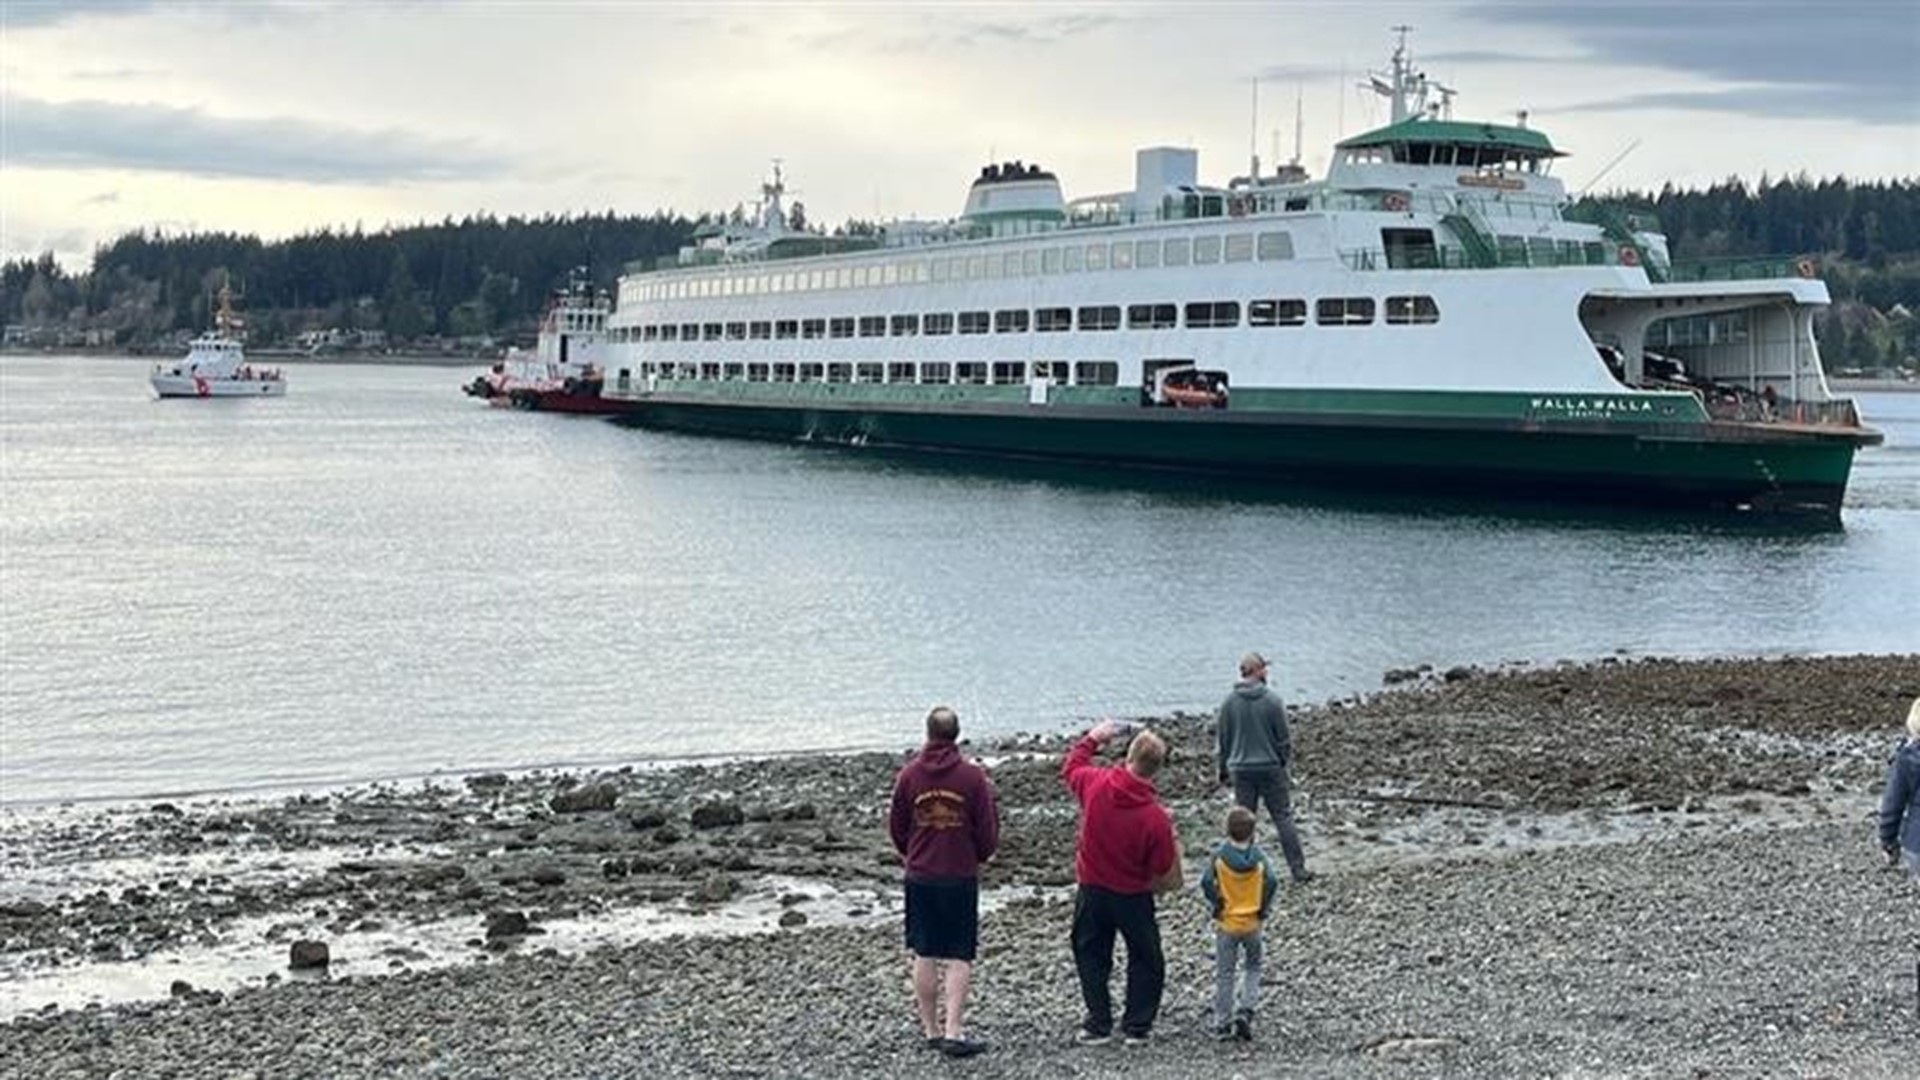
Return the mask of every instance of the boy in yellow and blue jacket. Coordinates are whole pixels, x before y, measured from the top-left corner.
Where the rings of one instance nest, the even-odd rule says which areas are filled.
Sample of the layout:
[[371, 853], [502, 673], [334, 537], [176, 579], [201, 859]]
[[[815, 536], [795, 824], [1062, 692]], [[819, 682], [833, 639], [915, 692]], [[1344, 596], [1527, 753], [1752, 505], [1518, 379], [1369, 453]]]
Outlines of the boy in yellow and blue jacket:
[[[1264, 853], [1252, 843], [1256, 818], [1247, 808], [1235, 806], [1226, 817], [1227, 840], [1221, 843], [1208, 863], [1201, 882], [1202, 891], [1211, 906], [1215, 929], [1215, 985], [1214, 1015], [1216, 1039], [1248, 1041], [1252, 1039], [1252, 1019], [1258, 1004], [1262, 954], [1261, 932], [1278, 889], [1278, 878]], [[1237, 1001], [1235, 993], [1236, 966], [1241, 976]]]

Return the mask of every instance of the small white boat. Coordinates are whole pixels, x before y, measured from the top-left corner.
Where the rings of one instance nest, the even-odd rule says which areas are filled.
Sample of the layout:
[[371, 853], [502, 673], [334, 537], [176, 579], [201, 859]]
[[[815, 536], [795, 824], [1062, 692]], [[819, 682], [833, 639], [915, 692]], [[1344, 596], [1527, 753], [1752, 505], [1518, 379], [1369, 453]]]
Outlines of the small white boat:
[[285, 395], [287, 383], [280, 369], [255, 367], [246, 361], [240, 334], [241, 322], [231, 309], [231, 289], [223, 284], [215, 317], [215, 328], [194, 338], [187, 356], [170, 367], [155, 366], [150, 377], [152, 387], [159, 398], [264, 397]]

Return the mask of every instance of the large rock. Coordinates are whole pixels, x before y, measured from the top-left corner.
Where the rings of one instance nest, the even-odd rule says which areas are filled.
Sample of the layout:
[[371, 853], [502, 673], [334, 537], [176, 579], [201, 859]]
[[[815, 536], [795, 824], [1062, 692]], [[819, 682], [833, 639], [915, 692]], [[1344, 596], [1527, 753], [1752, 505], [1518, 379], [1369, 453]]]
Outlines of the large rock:
[[289, 969], [296, 970], [324, 969], [330, 964], [330, 953], [328, 945], [324, 942], [309, 940], [298, 940], [291, 945], [289, 955]]
[[591, 811], [608, 811], [613, 809], [618, 800], [619, 791], [611, 782], [599, 781], [577, 786], [557, 793], [549, 801], [549, 805], [555, 813], [577, 813]]
[[736, 826], [745, 822], [745, 814], [739, 803], [729, 800], [721, 800], [701, 804], [693, 809], [690, 816], [691, 826], [696, 829], [707, 829]]
[[489, 913], [486, 918], [485, 936], [488, 941], [525, 936], [530, 931], [530, 924], [525, 912], [504, 910]]
[[714, 873], [707, 876], [694, 891], [694, 900], [716, 904], [725, 902], [734, 895], [737, 885], [733, 878], [723, 873]]

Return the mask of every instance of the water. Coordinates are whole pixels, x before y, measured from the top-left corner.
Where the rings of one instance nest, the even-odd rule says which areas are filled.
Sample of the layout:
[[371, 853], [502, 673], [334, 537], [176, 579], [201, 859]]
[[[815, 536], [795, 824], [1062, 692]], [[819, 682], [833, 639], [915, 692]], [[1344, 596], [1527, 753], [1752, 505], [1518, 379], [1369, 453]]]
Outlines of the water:
[[1106, 481], [1083, 470], [956, 466], [849, 452], [661, 435], [583, 419], [486, 410], [456, 391], [477, 369], [297, 364], [284, 401], [152, 401], [143, 362], [12, 357], [0, 362], [0, 800], [13, 803], [290, 787], [471, 770], [912, 743], [928, 706], [952, 702], [972, 733], [1048, 730], [1096, 716], [1212, 707], [1246, 649], [1264, 651], [1286, 696], [1311, 701], [1377, 687], [1386, 667], [1612, 656], [1916, 651], [1920, 632], [1920, 394], [1863, 394], [1862, 407], [1890, 443], [1860, 456], [1841, 529], [1808, 530], [1736, 523], [1378, 502], [1336, 504], [1178, 479]]

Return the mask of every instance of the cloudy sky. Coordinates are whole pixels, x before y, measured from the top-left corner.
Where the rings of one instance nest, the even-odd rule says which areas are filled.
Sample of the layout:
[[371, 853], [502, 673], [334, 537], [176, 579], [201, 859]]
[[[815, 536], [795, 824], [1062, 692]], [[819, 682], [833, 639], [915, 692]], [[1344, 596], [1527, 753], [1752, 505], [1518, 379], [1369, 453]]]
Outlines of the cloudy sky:
[[814, 220], [952, 216], [982, 163], [1015, 157], [1057, 170], [1070, 197], [1129, 187], [1134, 149], [1171, 143], [1199, 149], [1203, 178], [1221, 181], [1243, 169], [1255, 134], [1263, 158], [1293, 155], [1295, 99], [1304, 115], [1304, 164], [1318, 173], [1333, 141], [1383, 122], [1384, 103], [1354, 86], [1390, 52], [1392, 24], [1410, 23], [1417, 65], [1457, 90], [1456, 116], [1506, 121], [1522, 108], [1565, 151], [1559, 174], [1581, 187], [1625, 151], [1600, 188], [1706, 184], [1733, 174], [1920, 178], [1920, 4], [1912, 0], [1634, 0], [1430, 2], [1128, 3], [696, 3], [635, 0], [0, 0], [0, 256], [52, 250], [78, 270], [95, 244], [134, 228], [246, 231], [275, 238], [332, 225], [376, 227], [471, 214], [725, 209], [752, 197], [776, 157]]

